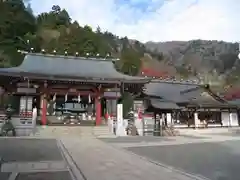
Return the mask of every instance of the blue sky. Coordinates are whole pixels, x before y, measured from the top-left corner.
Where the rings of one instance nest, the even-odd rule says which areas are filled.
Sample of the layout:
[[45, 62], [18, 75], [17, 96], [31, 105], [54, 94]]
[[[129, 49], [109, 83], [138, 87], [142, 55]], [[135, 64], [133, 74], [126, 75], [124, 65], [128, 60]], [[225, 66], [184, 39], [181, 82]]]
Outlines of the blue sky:
[[67, 9], [73, 20], [77, 20], [82, 25], [87, 24], [95, 28], [99, 25], [103, 30], [107, 30], [121, 36], [127, 36], [144, 42], [149, 41], [160, 41], [183, 40], [199, 39], [220, 40], [236, 42], [236, 41], [240, 41], [240, 0], [31, 0], [31, 5], [35, 13], [38, 14], [42, 12], [51, 10], [52, 5], [58, 5], [62, 8]]

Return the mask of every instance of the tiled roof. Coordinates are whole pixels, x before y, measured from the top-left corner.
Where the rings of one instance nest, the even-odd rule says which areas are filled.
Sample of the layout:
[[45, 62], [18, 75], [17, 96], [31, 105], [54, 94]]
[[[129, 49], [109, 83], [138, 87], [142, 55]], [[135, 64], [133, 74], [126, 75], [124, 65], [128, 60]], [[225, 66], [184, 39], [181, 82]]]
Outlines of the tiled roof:
[[110, 80], [125, 82], [130, 82], [134, 83], [143, 82], [148, 82], [149, 79], [141, 77], [131, 76], [123, 74], [117, 71], [114, 67], [113, 60], [86, 58], [82, 57], [66, 56], [51, 55], [41, 54], [30, 54], [32, 53], [26, 55], [23, 62], [20, 66], [16, 67], [8, 68], [0, 68], [0, 75], [7, 74], [12, 76], [16, 75], [23, 74], [27, 76], [41, 76], [46, 78], [50, 77], [53, 79], [63, 78], [79, 80], [84, 79], [99, 79], [107, 81]]
[[[184, 106], [187, 105], [192, 105], [198, 107], [231, 107], [231, 104], [228, 104], [226, 101], [219, 97], [210, 90], [209, 87], [201, 85], [195, 84], [180, 83], [172, 82], [152, 82], [148, 84], [145, 84], [145, 89], [144, 93], [148, 96], [153, 97], [151, 98], [157, 99], [168, 104], [169, 108], [170, 106], [174, 107], [173, 104], [176, 104]], [[157, 104], [156, 100], [151, 102]], [[165, 107], [164, 103], [162, 106]], [[171, 105], [168, 103], [171, 102]]]
[[185, 96], [180, 93], [183, 92], [187, 90], [194, 89], [201, 86], [194, 84], [187, 84], [181, 83], [167, 82], [161, 81], [163, 82], [152, 82], [145, 85], [145, 89], [144, 93], [149, 96], [160, 97], [167, 100], [174, 102], [182, 102], [187, 100]]

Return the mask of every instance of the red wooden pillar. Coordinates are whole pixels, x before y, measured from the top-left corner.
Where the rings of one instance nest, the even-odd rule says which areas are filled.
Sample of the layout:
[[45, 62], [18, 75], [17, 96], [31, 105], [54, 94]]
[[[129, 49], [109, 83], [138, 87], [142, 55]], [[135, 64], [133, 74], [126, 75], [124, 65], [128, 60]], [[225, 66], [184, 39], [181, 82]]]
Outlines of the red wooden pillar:
[[42, 100], [43, 101], [42, 104], [42, 110], [41, 121], [42, 125], [46, 125], [47, 123], [47, 105], [46, 94], [44, 94], [44, 96]]
[[96, 126], [100, 125], [101, 123], [101, 102], [100, 93], [98, 92], [96, 97], [95, 98], [96, 112]]

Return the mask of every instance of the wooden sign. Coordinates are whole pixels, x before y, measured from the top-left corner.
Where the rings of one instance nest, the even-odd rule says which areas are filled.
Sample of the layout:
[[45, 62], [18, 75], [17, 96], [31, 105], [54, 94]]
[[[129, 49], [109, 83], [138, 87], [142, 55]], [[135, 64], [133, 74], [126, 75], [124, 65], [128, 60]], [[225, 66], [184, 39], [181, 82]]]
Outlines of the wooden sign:
[[77, 92], [77, 90], [73, 88], [71, 88], [70, 87], [69, 92]]
[[17, 93], [36, 93], [36, 89], [34, 88], [17, 88]]

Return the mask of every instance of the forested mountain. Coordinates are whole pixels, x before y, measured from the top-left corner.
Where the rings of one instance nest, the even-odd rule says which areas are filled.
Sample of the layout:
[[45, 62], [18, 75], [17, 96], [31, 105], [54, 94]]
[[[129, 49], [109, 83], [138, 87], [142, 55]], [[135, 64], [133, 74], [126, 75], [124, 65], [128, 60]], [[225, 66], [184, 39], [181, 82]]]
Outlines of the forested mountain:
[[87, 52], [91, 57], [105, 57], [103, 58], [113, 57], [120, 58], [117, 68], [122, 72], [133, 75], [137, 74], [139, 68], [141, 64], [139, 59], [142, 57], [145, 50], [144, 46], [139, 41], [130, 41], [127, 37], [123, 38], [118, 37], [109, 32], [102, 32], [100, 27], [94, 32], [91, 27], [87, 26], [81, 27], [77, 22], [72, 20], [68, 13], [65, 9], [60, 9], [62, 8], [55, 4], [49, 12], [45, 12], [37, 16], [34, 16], [30, 6], [25, 3], [21, 0], [0, 0], [0, 53], [1, 67], [6, 67], [19, 65], [23, 59], [22, 55], [17, 52], [17, 50], [21, 50], [28, 51], [32, 48], [34, 52], [39, 52], [43, 49], [48, 53], [52, 53], [55, 49], [58, 54], [63, 54], [66, 50], [70, 56], [78, 52], [80, 56], [86, 56]]
[[174, 42], [156, 43], [150, 42], [143, 44], [136, 40], [129, 40], [127, 37], [121, 38], [109, 32], [103, 32], [100, 27], [95, 30], [88, 26], [80, 26], [77, 21], [73, 21], [67, 11], [55, 4], [50, 11], [34, 16], [30, 6], [22, 0], [0, 0], [0, 67], [7, 67], [19, 65], [23, 61], [23, 56], [16, 50], [30, 51], [32, 47], [34, 52], [39, 52], [43, 49], [48, 53], [53, 53], [54, 49], [59, 54], [63, 54], [66, 50], [70, 56], [78, 52], [80, 56], [84, 56], [88, 53], [93, 57], [100, 57], [109, 58], [107, 57], [121, 58], [116, 65], [116, 68], [126, 74], [135, 75], [140, 73], [140, 68], [146, 67], [155, 71], [167, 73], [174, 79], [190, 79], [206, 83], [216, 84], [220, 87], [239, 83], [240, 68], [240, 64], [237, 60], [238, 44], [222, 42], [197, 40], [185, 42]]
[[176, 74], [180, 75], [183, 78], [188, 78], [193, 79], [222, 86], [223, 85], [237, 85], [240, 81], [239, 82], [240, 72], [240, 65], [238, 57], [239, 49], [238, 43], [229, 43], [221, 41], [192, 40], [194, 41], [175, 41], [159, 43], [149, 42], [145, 44], [145, 47], [154, 54], [161, 54], [165, 57], [167, 64], [171, 64], [171, 66], [174, 66], [176, 70]]

